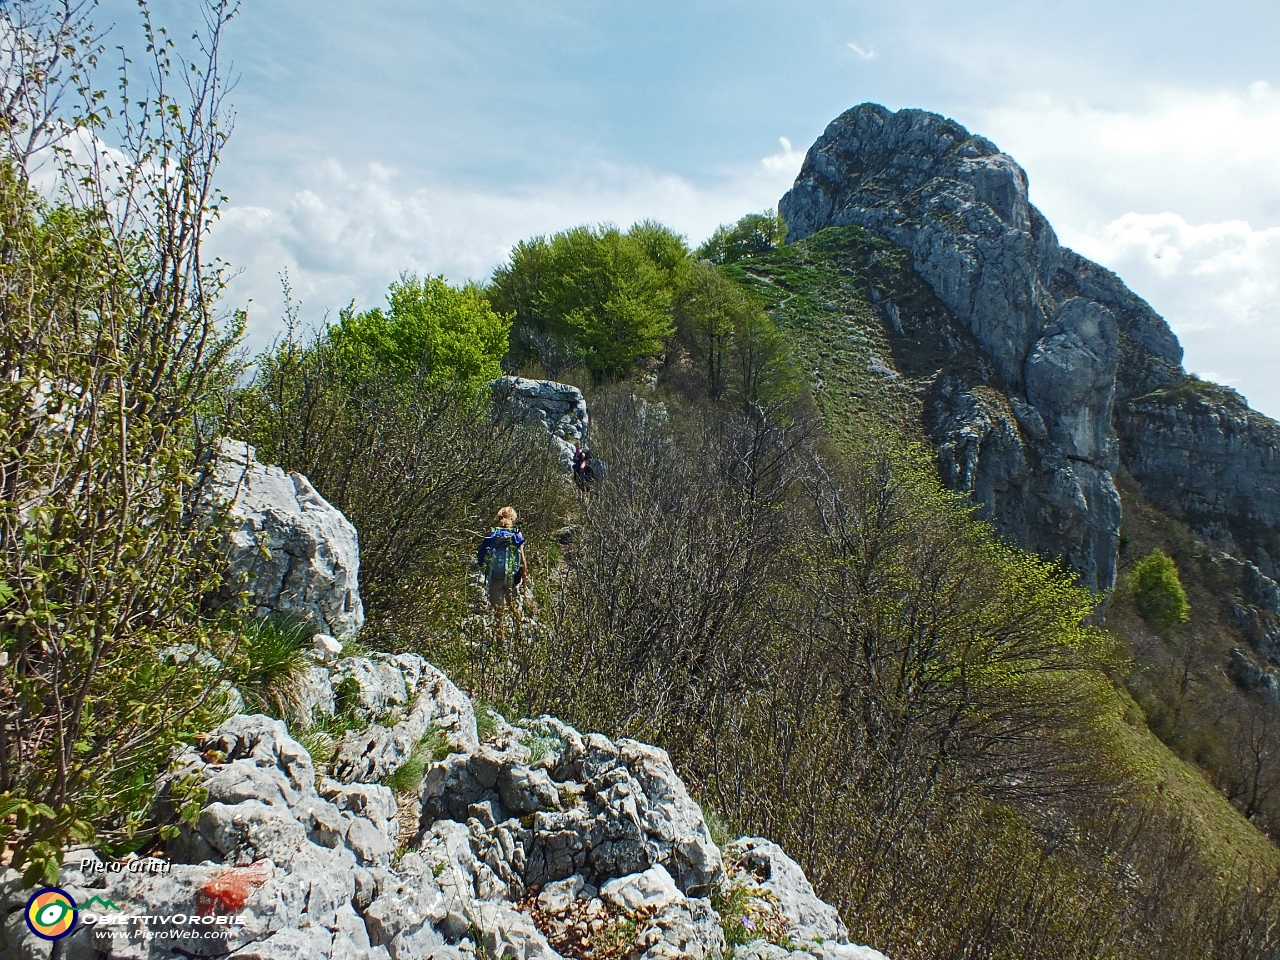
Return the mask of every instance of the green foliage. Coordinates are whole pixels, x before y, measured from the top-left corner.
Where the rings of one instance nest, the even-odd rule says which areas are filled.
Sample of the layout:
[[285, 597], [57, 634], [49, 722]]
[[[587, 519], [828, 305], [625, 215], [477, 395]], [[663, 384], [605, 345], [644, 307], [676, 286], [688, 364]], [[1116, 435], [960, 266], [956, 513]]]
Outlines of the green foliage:
[[703, 817], [712, 840], [721, 850], [741, 834], [713, 807], [703, 804], [702, 809]]
[[1158, 547], [1137, 563], [1126, 581], [1140, 615], [1153, 627], [1168, 629], [1187, 621], [1190, 616], [1190, 607], [1174, 561]]
[[478, 737], [482, 741], [492, 739], [496, 734], [498, 727], [498, 723], [502, 716], [498, 709], [484, 700], [476, 701], [475, 710]]
[[690, 252], [684, 238], [665, 226], [653, 220], [645, 220], [631, 226], [625, 236], [633, 244], [638, 247], [653, 264], [668, 277], [673, 288], [679, 280], [679, 276], [686, 267], [690, 256]]
[[409, 758], [391, 774], [382, 780], [383, 784], [398, 794], [414, 793], [421, 789], [424, 774], [428, 765], [445, 759], [452, 750], [452, 746], [446, 735], [433, 723], [415, 745]]
[[[172, 749], [217, 718], [219, 676], [208, 657], [226, 646], [216, 627], [201, 618], [200, 596], [223, 585], [219, 518], [204, 523], [191, 507], [199, 499], [201, 436], [196, 415], [239, 374], [231, 357], [244, 317], [220, 313], [217, 303], [226, 276], [201, 258], [203, 240], [222, 200], [211, 181], [225, 136], [218, 113], [217, 36], [232, 12], [224, 5], [210, 5], [201, 39], [209, 59], [183, 66], [181, 82], [172, 76], [173, 44], [142, 16], [151, 44], [153, 80], [191, 94], [188, 100], [135, 84], [109, 115], [93, 82], [95, 30], [69, 7], [31, 2], [3, 11], [7, 61], [3, 69], [10, 112], [0, 126], [0, 436], [5, 478], [0, 495], [0, 576], [8, 588], [0, 602], [0, 792], [5, 808], [6, 856], [30, 878], [55, 874], [61, 849], [74, 840], [127, 841], [142, 828], [156, 773]], [[28, 167], [45, 131], [74, 131], [117, 148], [110, 168], [44, 141], [43, 195], [34, 193]]]
[[327, 333], [336, 354], [337, 364], [346, 375], [357, 380], [384, 374], [402, 382], [419, 376], [432, 383], [453, 383], [472, 389], [501, 375], [500, 359], [507, 353], [510, 320], [495, 313], [483, 295], [475, 287], [453, 288], [441, 277], [418, 278], [407, 273], [389, 288], [387, 310], [375, 309], [359, 313], [350, 308], [342, 312], [339, 323]]
[[748, 214], [732, 225], [722, 225], [697, 250], [694, 255], [697, 259], [710, 261], [719, 265], [725, 265], [760, 256], [781, 247], [785, 241], [787, 225], [781, 214], [771, 209], [759, 214]]
[[236, 394], [226, 430], [255, 444], [260, 458], [306, 475], [324, 497], [347, 516], [360, 532], [362, 599], [367, 617], [362, 641], [382, 648], [417, 649], [424, 637], [443, 628], [471, 603], [465, 581], [459, 575], [465, 555], [474, 553], [476, 531], [485, 530], [498, 506], [516, 504], [527, 536], [536, 544], [561, 525], [572, 495], [544, 431], [502, 416], [491, 406], [489, 393], [453, 383], [440, 383], [421, 372], [404, 381], [398, 373], [384, 372], [353, 380], [342, 351], [323, 330], [305, 344], [288, 337], [258, 358], [254, 380]]
[[521, 338], [540, 352], [544, 366], [553, 372], [580, 361], [597, 380], [613, 379], [628, 373], [640, 358], [663, 352], [665, 340], [674, 330], [671, 313], [674, 290], [688, 254], [682, 240], [660, 225], [645, 221], [624, 234], [614, 227], [580, 227], [516, 245], [507, 264], [494, 271], [490, 294], [496, 307], [515, 316]]
[[759, 301], [711, 264], [699, 261], [686, 271], [677, 297], [676, 316], [682, 341], [687, 344], [698, 366], [709, 397], [715, 399], [731, 396], [743, 403], [773, 406], [793, 398], [799, 391], [799, 380], [789, 358], [790, 350], [787, 341], [768, 316]]
[[279, 618], [243, 622], [236, 630], [238, 641], [230, 659], [231, 679], [242, 695], [250, 712], [261, 712], [277, 718], [304, 725], [310, 723], [311, 718], [301, 716], [296, 693], [296, 684], [312, 661], [308, 651], [313, 630], [306, 623]]

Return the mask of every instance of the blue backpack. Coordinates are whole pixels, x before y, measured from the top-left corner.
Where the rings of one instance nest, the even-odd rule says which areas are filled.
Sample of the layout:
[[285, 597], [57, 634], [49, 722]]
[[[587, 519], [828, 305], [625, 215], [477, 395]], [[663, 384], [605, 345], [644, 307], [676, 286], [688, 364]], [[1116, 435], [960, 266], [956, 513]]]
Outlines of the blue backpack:
[[516, 543], [516, 532], [502, 527], [495, 527], [491, 532], [491, 541], [484, 567], [486, 578], [491, 580], [501, 577], [509, 588], [513, 584], [515, 575], [520, 565], [519, 549]]

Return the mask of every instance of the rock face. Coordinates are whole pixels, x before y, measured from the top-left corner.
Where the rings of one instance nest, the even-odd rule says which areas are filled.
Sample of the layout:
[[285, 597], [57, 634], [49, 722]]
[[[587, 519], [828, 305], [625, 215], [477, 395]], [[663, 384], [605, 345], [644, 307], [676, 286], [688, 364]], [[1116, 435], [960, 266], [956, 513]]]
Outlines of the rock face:
[[245, 574], [248, 582], [233, 589], [247, 589], [256, 616], [282, 615], [303, 620], [319, 632], [342, 638], [353, 636], [363, 626], [364, 616], [358, 590], [359, 551], [357, 532], [350, 522], [315, 490], [305, 476], [257, 462], [253, 446], [225, 438], [218, 442], [211, 467], [208, 494], [210, 503], [227, 506], [232, 528], [228, 541], [232, 578]]
[[984, 353], [983, 366], [939, 377], [925, 399], [925, 424], [939, 450], [944, 480], [980, 502], [999, 531], [1033, 550], [1064, 557], [1090, 588], [1113, 586], [1121, 509], [1114, 478], [1122, 462], [1162, 506], [1178, 505], [1193, 522], [1247, 526], [1250, 516], [1266, 517], [1275, 531], [1280, 502], [1275, 483], [1276, 425], [1244, 407], [1225, 423], [1185, 422], [1188, 412], [1175, 413], [1151, 399], [1188, 381], [1181, 365], [1182, 349], [1166, 323], [1111, 272], [1061, 246], [1046, 220], [1028, 200], [1026, 175], [1014, 160], [984, 138], [937, 114], [863, 104], [837, 117], [809, 150], [798, 178], [779, 206], [795, 242], [829, 226], [860, 226], [909, 251], [914, 268]]
[[1191, 379], [1181, 384], [1123, 402], [1116, 414], [1125, 466], [1142, 484], [1147, 497], [1219, 542], [1236, 544], [1269, 578], [1280, 579], [1280, 424], [1250, 409], [1241, 396], [1229, 389]]
[[579, 388], [558, 382], [506, 376], [492, 382], [495, 400], [502, 410], [525, 422], [544, 427], [567, 470], [571, 468], [575, 442], [585, 442], [589, 421], [587, 405]]
[[721, 870], [721, 857], [708, 832], [699, 808], [691, 799], [663, 750], [628, 740], [615, 743], [600, 735], [586, 736], [546, 716], [521, 732], [510, 732], [500, 750], [487, 747], [466, 755], [454, 755], [430, 769], [422, 787], [423, 830], [445, 820], [468, 824], [472, 819], [497, 833], [500, 842], [492, 845], [491, 867], [520, 897], [524, 891], [577, 875], [595, 890], [618, 878], [660, 865], [683, 894], [706, 897]]
[[[129, 861], [113, 873], [89, 851], [69, 852], [59, 884], [82, 908], [76, 929], [53, 953], [21, 920], [28, 895], [15, 871], [0, 871], [5, 956], [21, 960], [62, 956], [86, 960], [151, 960], [227, 956], [241, 960], [544, 960], [589, 956], [598, 944], [632, 960], [722, 960], [727, 923], [759, 931], [731, 953], [734, 958], [884, 960], [879, 952], [850, 944], [836, 911], [816, 897], [802, 870], [777, 845], [756, 837], [735, 841], [721, 858], [701, 814], [662, 749], [580, 732], [549, 717], [512, 726], [494, 714], [488, 739], [480, 742], [472, 702], [438, 670], [414, 655], [376, 654], [316, 667], [360, 710], [391, 708], [400, 718], [392, 727], [354, 731], [342, 742], [326, 774], [278, 719], [234, 715], [198, 744], [178, 754], [158, 786], [157, 813], [187, 812], [160, 858]], [[450, 753], [427, 767], [421, 787], [421, 816], [406, 822], [404, 811], [411, 798], [372, 781], [398, 769], [406, 757], [378, 746], [431, 729], [444, 733]], [[718, 915], [709, 896], [717, 886], [723, 895], [745, 886], [746, 906], [732, 918]]]

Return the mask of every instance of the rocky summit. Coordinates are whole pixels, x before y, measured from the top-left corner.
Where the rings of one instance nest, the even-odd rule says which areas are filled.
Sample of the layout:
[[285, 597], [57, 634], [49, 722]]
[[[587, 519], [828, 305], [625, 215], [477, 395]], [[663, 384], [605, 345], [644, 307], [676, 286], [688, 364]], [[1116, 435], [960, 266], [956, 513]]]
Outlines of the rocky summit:
[[1113, 273], [1061, 246], [1047, 220], [1029, 201], [1026, 173], [994, 143], [937, 114], [862, 104], [837, 117], [809, 150], [795, 184], [779, 203], [793, 243], [833, 226], [858, 226], [908, 251], [914, 268], [949, 313], [939, 326], [955, 323], [972, 337], [982, 358], [934, 378], [925, 395], [925, 426], [939, 452], [943, 475], [952, 488], [971, 495], [998, 530], [1025, 547], [1066, 560], [1090, 588], [1108, 590], [1115, 584], [1121, 508], [1116, 476], [1127, 469], [1157, 504], [1221, 540], [1225, 536], [1271, 574], [1280, 539], [1279, 425], [1248, 408], [1241, 398], [1185, 374], [1181, 347], [1166, 322]]

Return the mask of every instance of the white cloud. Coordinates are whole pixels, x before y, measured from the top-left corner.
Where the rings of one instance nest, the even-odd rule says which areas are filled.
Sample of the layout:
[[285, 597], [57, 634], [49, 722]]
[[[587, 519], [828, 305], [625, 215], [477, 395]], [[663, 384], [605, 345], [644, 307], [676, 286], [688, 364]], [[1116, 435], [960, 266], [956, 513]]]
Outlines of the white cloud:
[[249, 346], [258, 349], [280, 330], [281, 298], [279, 273], [286, 268], [305, 322], [314, 323], [353, 300], [365, 307], [382, 302], [388, 284], [403, 271], [444, 275], [454, 282], [486, 278], [519, 239], [584, 223], [613, 222], [624, 226], [653, 217], [684, 233], [696, 245], [720, 224], [774, 205], [790, 185], [804, 156], [780, 137], [781, 152], [726, 170], [718, 180], [703, 186], [676, 175], [602, 164], [561, 182], [511, 190], [483, 190], [415, 180], [412, 175], [377, 162], [354, 168], [330, 158], [290, 172], [285, 186], [245, 204], [228, 206], [213, 236], [213, 251], [241, 271], [228, 290], [231, 305], [249, 304]]
[[780, 137], [779, 142], [782, 148], [779, 153], [762, 158], [761, 163], [770, 174], [785, 176], [789, 184], [799, 172], [805, 153], [794, 150], [790, 140], [785, 137]]
[[873, 50], [865, 49], [854, 42], [850, 42], [845, 45], [864, 60], [868, 60], [872, 59], [878, 54]]
[[1177, 213], [1144, 214], [1131, 212], [1119, 217], [1094, 234], [1064, 234], [1063, 239], [1080, 252], [1114, 270], [1168, 320], [1185, 347], [1187, 367], [1202, 376], [1237, 387], [1259, 410], [1280, 418], [1280, 385], [1274, 376], [1280, 352], [1280, 244], [1280, 226], [1256, 229], [1240, 219], [1193, 225]]
[[1149, 213], [1172, 209], [1197, 222], [1233, 218], [1256, 220], [1260, 206], [1269, 218], [1280, 223], [1280, 91], [1260, 80], [1243, 89], [1214, 91], [1156, 90], [1128, 106], [1103, 108], [1038, 93], [983, 112], [980, 129], [1029, 170], [1034, 200], [1056, 224], [1059, 220], [1083, 227], [1090, 221], [1095, 228], [1132, 209]]
[[1116, 271], [1129, 286], [1166, 317], [1184, 345], [1187, 368], [1239, 388], [1257, 409], [1280, 418], [1280, 384], [1273, 372], [1280, 367], [1280, 157], [1280, 92], [1261, 80], [1241, 89], [1210, 91], [1156, 90], [1130, 105], [1103, 108], [1039, 94], [987, 111], [975, 126], [1027, 168], [1033, 201], [1043, 210], [1065, 243]]

